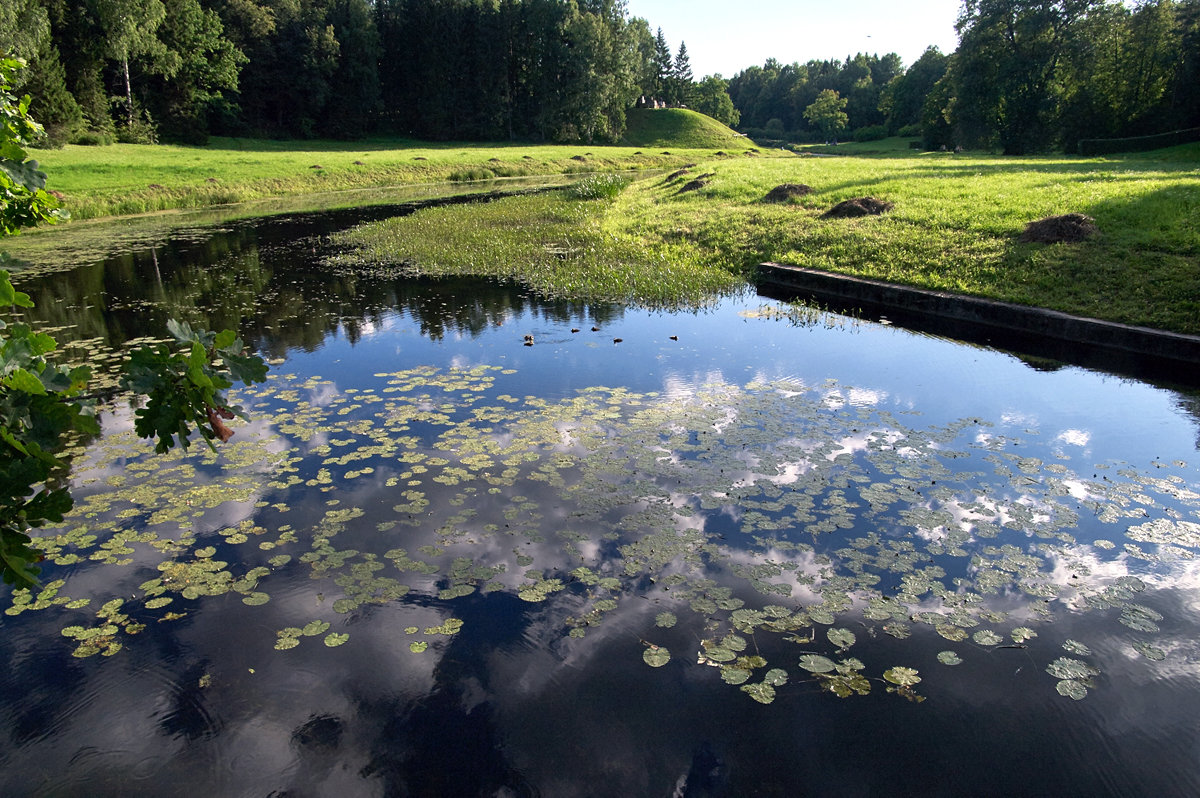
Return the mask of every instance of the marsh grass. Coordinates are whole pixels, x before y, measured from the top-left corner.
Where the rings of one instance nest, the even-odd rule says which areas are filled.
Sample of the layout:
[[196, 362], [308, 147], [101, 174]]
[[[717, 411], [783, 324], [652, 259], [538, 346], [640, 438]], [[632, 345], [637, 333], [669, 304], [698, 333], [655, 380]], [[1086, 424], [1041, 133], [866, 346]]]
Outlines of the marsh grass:
[[333, 242], [348, 249], [330, 262], [336, 268], [380, 276], [475, 276], [518, 282], [545, 296], [587, 301], [617, 301], [659, 308], [698, 307], [743, 283], [726, 270], [705, 265], [696, 249], [687, 243], [647, 245], [634, 237], [602, 229], [605, 215], [612, 207], [611, 199], [576, 199], [568, 193], [558, 193], [504, 198], [490, 203], [430, 208], [413, 214], [363, 226], [337, 236]]

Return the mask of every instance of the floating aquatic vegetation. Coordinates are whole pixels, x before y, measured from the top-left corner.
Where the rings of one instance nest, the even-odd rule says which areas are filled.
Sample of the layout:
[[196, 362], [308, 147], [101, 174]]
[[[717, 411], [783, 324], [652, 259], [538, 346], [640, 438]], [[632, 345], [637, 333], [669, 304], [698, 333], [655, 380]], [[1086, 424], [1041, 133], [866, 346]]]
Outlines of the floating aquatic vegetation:
[[830, 642], [840, 651], [847, 649], [855, 643], [856, 637], [852, 632], [846, 629], [838, 628], [828, 629], [826, 634]]
[[[764, 704], [789, 685], [775, 644], [796, 644], [805, 680], [841, 697], [867, 694], [881, 679], [893, 693], [917, 702], [915, 669], [875, 661], [873, 638], [967, 641], [986, 647], [1035, 645], [1038, 623], [1063, 607], [1102, 612], [1133, 632], [1157, 632], [1164, 618], [1145, 579], [1088, 565], [1097, 558], [1174, 557], [1198, 546], [1200, 525], [1180, 519], [1200, 502], [1171, 464], [1156, 464], [1153, 477], [1124, 466], [1100, 478], [1012, 447], [1037, 431], [993, 426], [974, 418], [924, 430], [905, 423], [852, 388], [832, 381], [811, 387], [791, 380], [701, 384], [672, 397], [598, 386], [556, 399], [510, 394], [509, 369], [477, 366], [447, 369], [425, 367], [376, 375], [377, 385], [345, 392], [330, 380], [281, 374], [239, 397], [257, 425], [218, 454], [193, 452], [157, 456], [125, 432], [111, 431], [81, 457], [75, 478], [83, 494], [69, 519], [40, 533], [37, 543], [52, 564], [73, 568], [38, 592], [16, 591], [8, 615], [51, 609], [65, 614], [64, 635], [76, 641], [76, 655], [113, 654], [148, 621], [178, 621], [197, 603], [232, 592], [249, 613], [307, 578], [322, 617], [277, 631], [274, 646], [284, 651], [313, 636], [333, 648], [349, 639], [329, 624], [364, 620], [370, 606], [418, 602], [450, 608], [504, 591], [577, 638], [614, 616], [637, 616], [635, 597], [657, 603], [642, 631], [697, 628], [697, 662]], [[1047, 668], [1062, 694], [1081, 699], [1099, 671], [1081, 660], [1061, 656]], [[72, 597], [75, 575], [91, 570], [111, 572], [114, 601]], [[459, 634], [464, 622], [452, 616], [438, 625], [408, 626], [403, 634], [435, 637]], [[671, 660], [666, 647], [646, 644], [642, 659], [657, 668]], [[1132, 645], [1147, 659], [1164, 659], [1165, 650], [1140, 641]], [[1087, 644], [1071, 640], [1062, 645], [1068, 655], [1090, 656]], [[1105, 547], [1129, 521], [1128, 543]], [[941, 651], [940, 664], [962, 663], [956, 651]], [[409, 651], [427, 652], [430, 640], [413, 639]]]
[[1082, 643], [1072, 639], [1068, 639], [1063, 642], [1062, 648], [1070, 653], [1082, 656], [1088, 656], [1092, 654], [1091, 648]]
[[799, 665], [804, 669], [817, 674], [833, 672], [836, 668], [836, 663], [830, 659], [820, 655], [807, 654], [800, 658]]
[[1086, 697], [1088, 691], [1086, 685], [1079, 681], [1072, 679], [1063, 679], [1056, 684], [1056, 689], [1059, 694], [1076, 700], [1080, 700]]
[[657, 668], [664, 666], [670, 661], [670, 653], [665, 647], [654, 645], [648, 645], [643, 653], [643, 660], [652, 667]]
[[982, 646], [993, 646], [1000, 645], [1005, 639], [990, 630], [982, 630], [972, 635], [972, 639], [978, 644]]
[[1135, 641], [1132, 645], [1136, 651], [1146, 658], [1152, 661], [1163, 661], [1166, 657], [1166, 653], [1161, 649], [1146, 643], [1139, 641]]

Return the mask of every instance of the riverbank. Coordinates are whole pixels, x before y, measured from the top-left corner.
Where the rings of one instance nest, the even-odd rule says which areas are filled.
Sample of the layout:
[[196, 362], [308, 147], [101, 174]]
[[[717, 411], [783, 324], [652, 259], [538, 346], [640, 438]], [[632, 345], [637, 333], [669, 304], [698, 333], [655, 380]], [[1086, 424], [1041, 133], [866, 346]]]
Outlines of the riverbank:
[[672, 168], [700, 157], [711, 157], [714, 150], [649, 151], [633, 147], [523, 146], [430, 143], [391, 139], [351, 142], [276, 142], [225, 138], [205, 147], [114, 145], [102, 148], [74, 146], [32, 153], [50, 176], [47, 187], [61, 194], [64, 206], [76, 220], [253, 201], [267, 198], [362, 189], [453, 182], [461, 183], [513, 177]]
[[287, 141], [215, 137], [205, 146], [116, 144], [102, 147], [70, 145], [60, 149], [30, 151], [49, 175], [48, 188], [61, 196], [65, 208], [75, 220], [191, 208], [317, 193], [506, 178], [672, 168], [701, 158], [741, 154], [755, 149], [751, 141], [707, 116], [683, 109], [631, 110], [623, 146], [432, 142], [400, 138], [370, 138], [357, 141]]
[[[77, 216], [83, 207], [109, 212], [234, 201], [272, 193], [289, 194], [391, 182], [465, 179], [477, 167], [492, 175], [683, 168], [688, 171], [634, 182], [616, 198], [587, 204], [588, 224], [623, 251], [635, 246], [642, 262], [653, 265], [653, 252], [682, 253], [691, 266], [749, 277], [758, 263], [772, 261], [928, 289], [1050, 309], [1075, 315], [1190, 334], [1200, 333], [1200, 229], [1193, 223], [1200, 210], [1200, 148], [1186, 147], [1127, 157], [1089, 158], [1054, 156], [1015, 158], [973, 154], [917, 153], [888, 142], [820, 149], [828, 158], [746, 147], [740, 150], [490, 146], [383, 141], [291, 149], [283, 143], [258, 142], [245, 148], [145, 148], [126, 154], [116, 149], [43, 152], [52, 185], [66, 192]], [[1033, 243], [1020, 240], [1027, 223], [1071, 212], [1094, 218], [1098, 236], [1075, 243]], [[882, 215], [848, 219], [822, 218], [835, 204], [858, 197], [873, 197], [891, 204]], [[372, 255], [397, 262], [411, 260], [423, 244], [396, 238], [393, 250]], [[767, 201], [770, 190], [785, 183], [807, 188], [782, 202]], [[509, 224], [521, 224], [516, 207], [508, 215]], [[491, 249], [497, 259], [506, 257], [500, 244]], [[421, 213], [450, 214], [456, 211], [433, 209]]]

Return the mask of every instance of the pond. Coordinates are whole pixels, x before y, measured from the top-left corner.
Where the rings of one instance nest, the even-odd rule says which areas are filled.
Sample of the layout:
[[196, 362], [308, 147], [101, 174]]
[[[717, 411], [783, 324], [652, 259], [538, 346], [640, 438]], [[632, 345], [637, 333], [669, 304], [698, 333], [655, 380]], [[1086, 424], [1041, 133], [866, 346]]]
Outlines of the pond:
[[380, 210], [238, 220], [162, 234], [123, 254], [18, 280], [38, 304], [30, 316], [103, 372], [136, 341], [162, 335], [167, 318], [236, 329], [273, 364], [269, 382], [237, 393], [251, 418], [224, 447], [158, 456], [134, 438], [129, 408], [110, 408], [100, 436], [80, 447], [73, 473], [77, 506], [65, 523], [41, 531], [47, 561], [42, 592], [16, 594], [2, 624], [0, 795], [340, 796], [1200, 795], [1200, 482], [1196, 393], [793, 306], [746, 291], [687, 313], [544, 301], [512, 286], [466, 281], [375, 280], [330, 269], [325, 235]]

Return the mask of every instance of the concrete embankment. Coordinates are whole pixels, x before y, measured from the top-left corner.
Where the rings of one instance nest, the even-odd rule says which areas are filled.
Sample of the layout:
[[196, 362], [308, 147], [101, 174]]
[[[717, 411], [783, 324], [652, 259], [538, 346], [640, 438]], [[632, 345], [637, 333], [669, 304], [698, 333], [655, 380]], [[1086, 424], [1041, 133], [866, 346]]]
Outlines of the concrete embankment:
[[868, 318], [885, 318], [896, 325], [1021, 353], [1126, 375], [1190, 385], [1200, 385], [1200, 337], [1068, 315], [1055, 311], [903, 286], [778, 263], [764, 263], [759, 266], [759, 293], [777, 298], [806, 297], [837, 311], [856, 313]]

